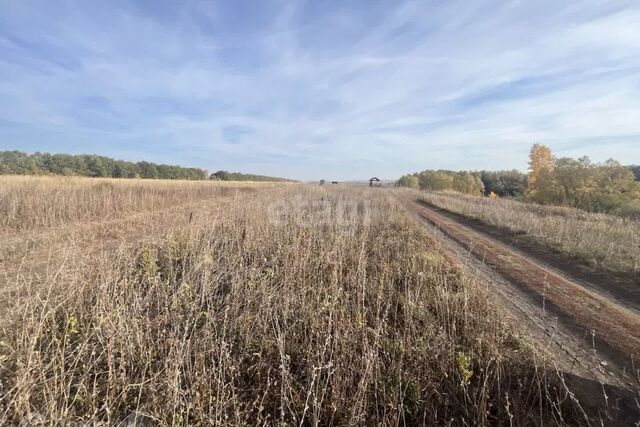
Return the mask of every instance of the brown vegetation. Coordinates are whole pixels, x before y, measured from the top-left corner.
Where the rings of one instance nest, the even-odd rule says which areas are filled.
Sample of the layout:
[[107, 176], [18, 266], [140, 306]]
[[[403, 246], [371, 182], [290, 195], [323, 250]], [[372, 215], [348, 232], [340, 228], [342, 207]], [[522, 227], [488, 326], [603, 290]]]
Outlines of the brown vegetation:
[[[486, 289], [477, 287], [463, 272], [448, 265], [425, 232], [386, 193], [357, 189], [333, 189], [292, 186], [278, 193], [259, 192], [248, 202], [223, 211], [214, 222], [200, 221], [165, 238], [98, 254], [79, 269], [66, 271], [64, 264], [43, 274], [21, 274], [17, 279], [27, 298], [5, 314], [10, 326], [2, 330], [0, 353], [0, 423], [29, 422], [63, 423], [75, 420], [117, 422], [137, 416], [160, 424], [400, 424], [576, 423], [579, 412], [531, 346], [503, 322]], [[81, 213], [64, 218], [87, 218]]]
[[420, 194], [422, 200], [445, 210], [480, 220], [487, 224], [508, 229], [547, 247], [613, 271], [640, 275], [640, 222], [611, 215], [590, 213], [578, 209], [537, 205], [505, 199], [494, 199], [473, 197], [455, 193], [437, 193], [425, 192]]
[[[571, 323], [583, 331], [589, 331], [597, 341], [606, 343], [607, 350], [602, 353], [608, 353], [618, 359], [622, 365], [627, 363], [628, 356], [640, 354], [640, 319], [635, 311], [628, 309], [609, 296], [597, 294], [561, 272], [557, 272], [531, 258], [527, 255], [514, 251], [510, 245], [503, 244], [484, 233], [475, 231], [459, 221], [422, 204], [414, 204], [409, 207], [415, 212], [476, 257], [483, 260], [490, 265], [503, 277], [507, 278], [511, 284], [526, 288], [530, 295], [537, 295], [539, 302], [544, 298], [545, 305], [553, 306], [553, 311], [562, 316], [565, 323]], [[629, 301], [633, 307], [636, 301]]]
[[218, 197], [257, 186], [274, 186], [269, 183], [246, 183], [194, 181], [144, 180], [131, 180], [100, 178], [48, 177], [26, 176], [0, 176], [0, 233], [58, 226], [79, 221], [110, 219], [135, 212], [145, 212], [191, 202]]

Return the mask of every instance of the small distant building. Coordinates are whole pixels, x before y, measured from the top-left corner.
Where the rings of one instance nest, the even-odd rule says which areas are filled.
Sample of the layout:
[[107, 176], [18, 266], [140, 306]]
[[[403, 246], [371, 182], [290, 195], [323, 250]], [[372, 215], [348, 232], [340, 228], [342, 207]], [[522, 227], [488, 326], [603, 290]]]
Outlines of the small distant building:
[[320, 185], [324, 185], [325, 184], [325, 180], [323, 179], [321, 179], [319, 183]]
[[381, 185], [381, 183], [380, 179], [376, 177], [373, 177], [369, 179], [370, 187], [379, 186]]
[[332, 184], [338, 184], [338, 181], [332, 181]]

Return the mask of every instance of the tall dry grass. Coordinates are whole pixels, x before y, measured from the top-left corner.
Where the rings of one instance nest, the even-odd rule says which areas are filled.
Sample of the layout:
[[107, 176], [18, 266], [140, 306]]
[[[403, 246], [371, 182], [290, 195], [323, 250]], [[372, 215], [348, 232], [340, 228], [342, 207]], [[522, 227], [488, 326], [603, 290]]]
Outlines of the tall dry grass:
[[0, 232], [14, 232], [38, 228], [59, 226], [74, 222], [99, 219], [104, 220], [135, 212], [150, 211], [171, 206], [227, 195], [239, 191], [250, 191], [254, 188], [263, 188], [275, 185], [270, 183], [242, 183], [199, 181], [182, 181], [96, 178], [20, 176], [0, 176]]
[[590, 213], [572, 208], [543, 206], [504, 199], [494, 199], [474, 197], [456, 193], [420, 192], [420, 198], [425, 201], [440, 208], [495, 226], [520, 234], [544, 246], [581, 259], [613, 271], [640, 275], [640, 222], [636, 220], [626, 219], [611, 215]]
[[50, 424], [103, 421], [112, 424], [137, 418], [163, 425], [424, 424], [558, 424], [576, 422], [571, 402], [537, 363], [532, 350], [500, 318], [485, 290], [446, 263], [424, 231], [382, 192], [294, 187], [279, 196], [258, 193], [251, 203], [229, 210], [213, 224], [202, 225], [159, 241], [104, 255], [71, 276], [33, 277], [22, 286], [30, 290], [27, 303], [10, 311], [12, 326], [3, 331], [0, 361], [0, 424], [41, 421]]

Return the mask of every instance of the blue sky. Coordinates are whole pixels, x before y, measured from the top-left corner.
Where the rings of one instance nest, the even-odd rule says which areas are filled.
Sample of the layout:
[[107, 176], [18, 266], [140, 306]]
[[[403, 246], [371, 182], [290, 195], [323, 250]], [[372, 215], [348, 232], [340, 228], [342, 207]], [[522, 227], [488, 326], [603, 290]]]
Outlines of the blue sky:
[[4, 0], [0, 6], [0, 149], [101, 154], [128, 160], [146, 160], [191, 166], [268, 174], [301, 179], [362, 179], [373, 175], [393, 179], [404, 173], [430, 168], [469, 169], [526, 169], [526, 157], [532, 142], [546, 143], [559, 156], [589, 155], [598, 162], [613, 157], [625, 163], [640, 163], [640, 1], [314, 1], [63, 1]]

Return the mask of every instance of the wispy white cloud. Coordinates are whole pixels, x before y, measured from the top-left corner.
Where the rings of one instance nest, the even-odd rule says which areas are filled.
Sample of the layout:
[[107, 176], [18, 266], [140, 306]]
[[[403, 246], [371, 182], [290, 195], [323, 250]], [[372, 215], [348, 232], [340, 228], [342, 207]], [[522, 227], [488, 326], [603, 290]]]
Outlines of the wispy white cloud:
[[298, 178], [361, 178], [373, 174], [392, 178], [409, 171], [426, 168], [525, 168], [528, 147], [534, 142], [546, 142], [561, 155], [588, 154], [599, 160], [611, 157], [640, 164], [640, 6], [635, 2], [582, 1], [563, 4], [547, 0], [536, 2], [442, 2], [428, 1], [340, 3], [308, 2], [232, 2], [176, 4], [117, 2], [87, 4], [82, 2], [9, 2], [0, 17], [0, 148], [59, 151], [84, 151], [197, 165], [211, 169], [225, 168], [286, 175]]

